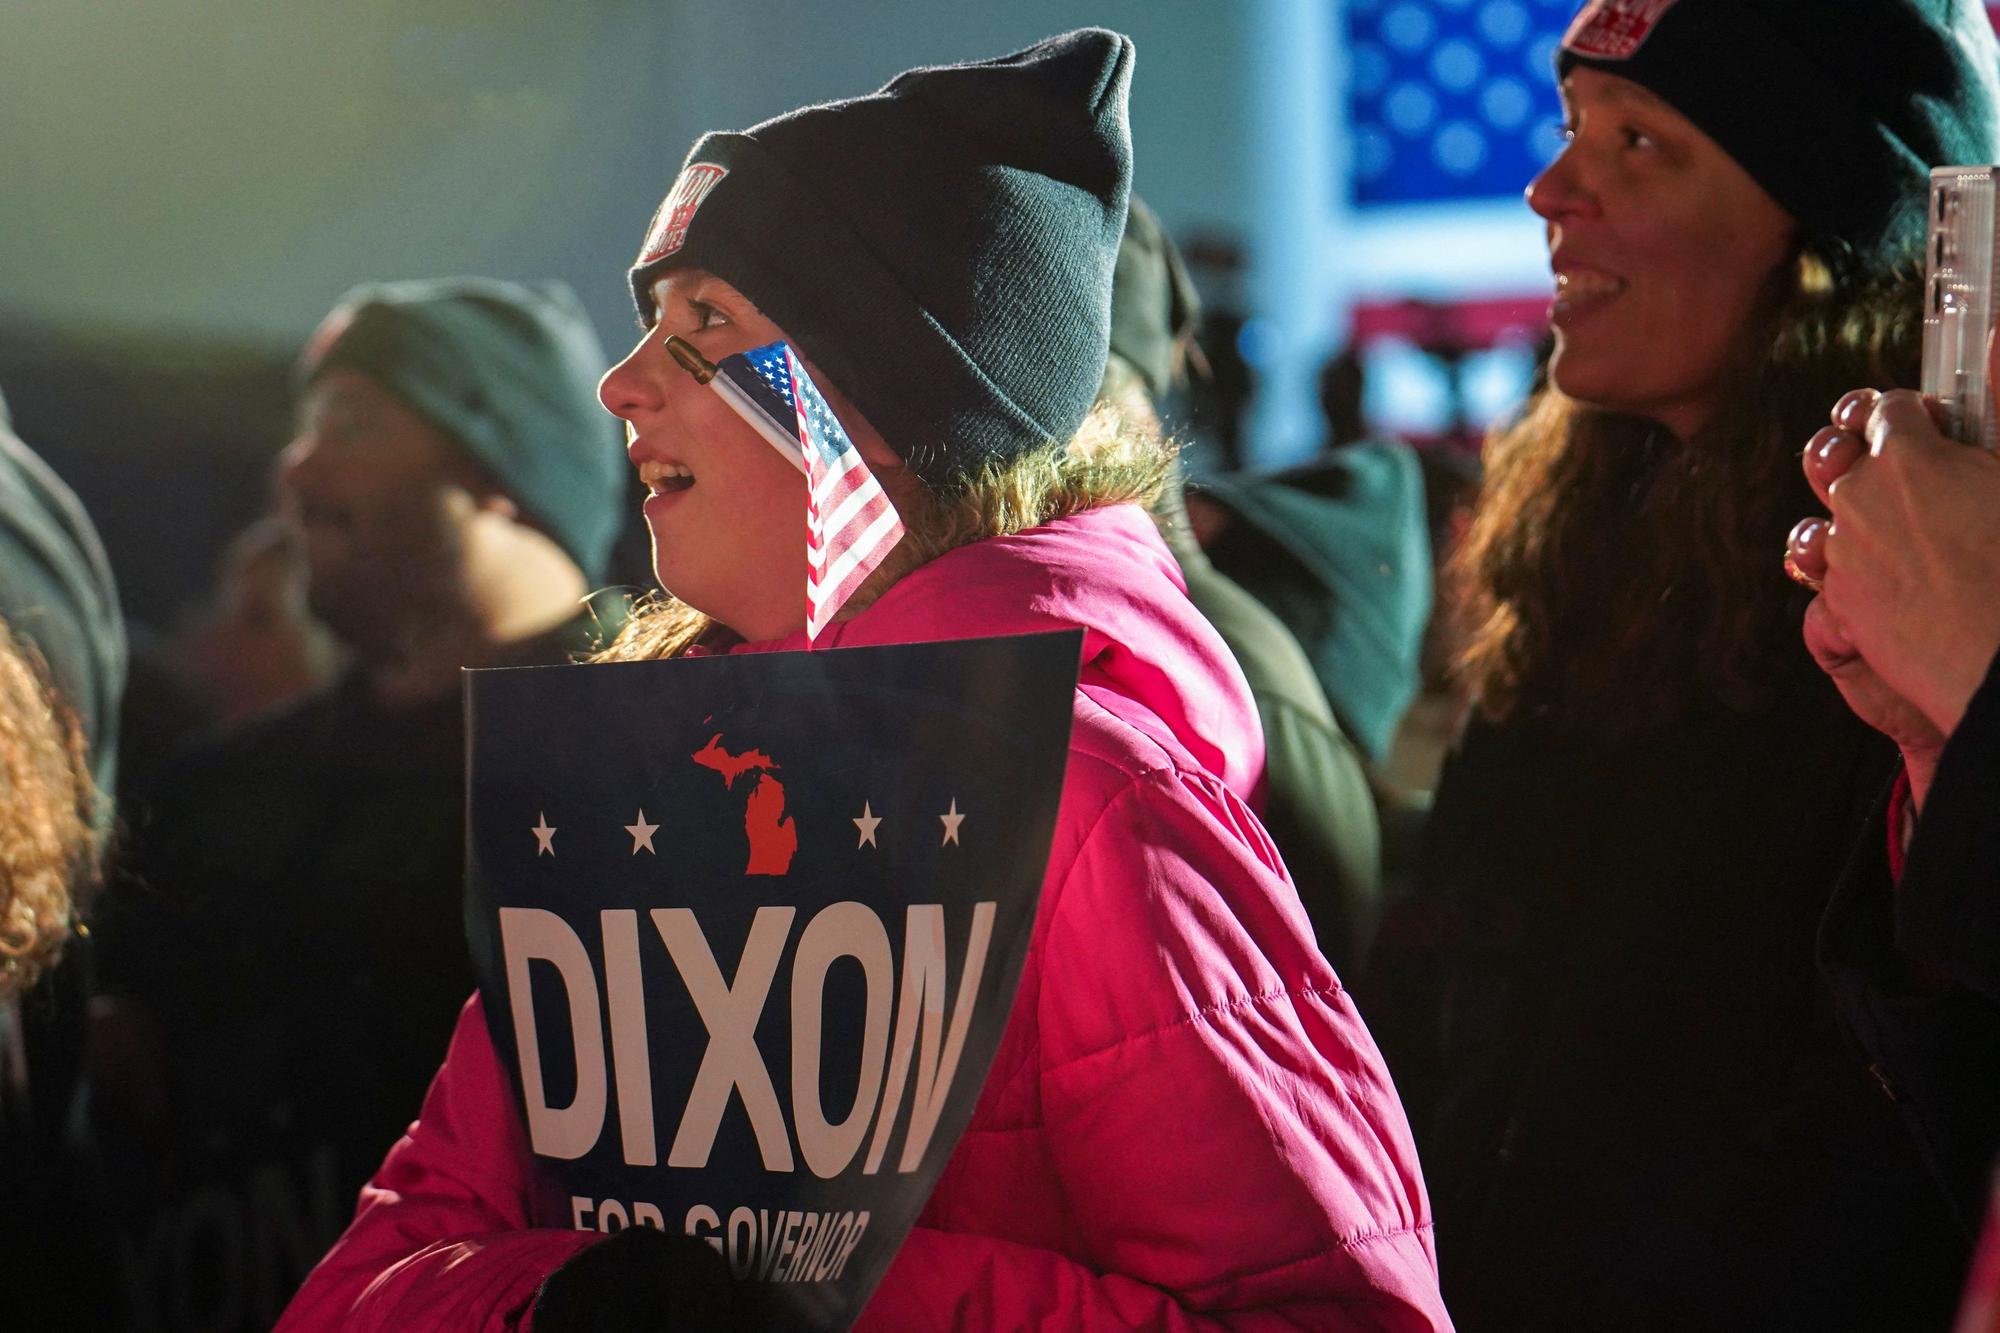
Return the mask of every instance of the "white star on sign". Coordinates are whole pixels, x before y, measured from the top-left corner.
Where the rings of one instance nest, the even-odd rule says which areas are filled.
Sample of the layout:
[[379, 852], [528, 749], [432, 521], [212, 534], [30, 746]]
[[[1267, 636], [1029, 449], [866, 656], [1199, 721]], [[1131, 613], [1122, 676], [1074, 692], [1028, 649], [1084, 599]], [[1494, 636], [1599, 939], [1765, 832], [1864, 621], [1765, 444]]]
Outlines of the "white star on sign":
[[545, 814], [538, 811], [538, 824], [530, 829], [538, 841], [537, 855], [554, 856], [553, 841], [556, 828], [547, 824]]
[[864, 800], [863, 815], [852, 820], [860, 832], [857, 849], [862, 846], [876, 846], [879, 850], [879, 844], [876, 840], [876, 829], [882, 821], [881, 817], [873, 816], [869, 801]]
[[659, 825], [648, 823], [642, 808], [638, 811], [636, 824], [624, 826], [633, 839], [632, 855], [636, 855], [642, 849], [651, 854], [657, 855], [653, 842], [653, 836]]
[[944, 830], [942, 844], [959, 844], [959, 826], [966, 817], [957, 811], [955, 797], [951, 801], [948, 812], [940, 817]]

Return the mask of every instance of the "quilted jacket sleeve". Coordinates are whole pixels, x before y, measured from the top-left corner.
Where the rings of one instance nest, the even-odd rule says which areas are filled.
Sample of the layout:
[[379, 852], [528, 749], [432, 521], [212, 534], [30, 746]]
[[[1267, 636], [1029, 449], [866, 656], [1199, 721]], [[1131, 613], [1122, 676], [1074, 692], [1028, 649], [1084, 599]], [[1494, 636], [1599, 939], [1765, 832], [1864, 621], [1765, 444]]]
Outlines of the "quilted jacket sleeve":
[[1089, 1248], [1088, 1261], [932, 1226], [913, 1233], [863, 1316], [862, 1329], [1449, 1329], [1438, 1289], [1430, 1217], [1409, 1128], [1373, 1042], [1336, 977], [1311, 944], [1309, 928], [1265, 834], [1219, 783], [1201, 776], [1158, 772], [1136, 780], [1106, 806], [1077, 849], [1048, 921], [1037, 1005], [1042, 1112], [1065, 1202]]
[[542, 1280], [580, 1248], [600, 1238], [595, 1232], [530, 1228], [526, 1163], [530, 1160], [503, 1071], [489, 1039], [481, 1003], [475, 996], [462, 1011], [444, 1064], [425, 1099], [420, 1118], [393, 1148], [362, 1194], [355, 1217], [338, 1243], [312, 1272], [278, 1324], [277, 1333], [370, 1333], [418, 1329], [490, 1333], [522, 1333], [530, 1328], [528, 1309]]

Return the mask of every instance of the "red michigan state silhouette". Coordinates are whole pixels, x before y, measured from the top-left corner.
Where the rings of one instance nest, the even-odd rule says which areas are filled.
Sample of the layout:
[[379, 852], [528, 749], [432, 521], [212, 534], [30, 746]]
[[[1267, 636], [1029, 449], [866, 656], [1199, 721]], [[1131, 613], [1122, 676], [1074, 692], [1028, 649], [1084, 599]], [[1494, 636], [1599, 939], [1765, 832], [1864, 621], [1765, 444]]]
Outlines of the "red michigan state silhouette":
[[747, 789], [744, 824], [749, 847], [746, 875], [787, 875], [798, 844], [795, 823], [785, 812], [785, 794], [781, 783], [772, 775], [780, 766], [763, 751], [752, 749], [734, 755], [721, 747], [722, 735], [718, 732], [691, 759], [721, 775], [729, 789], [734, 790], [737, 779], [748, 774], [754, 779]]

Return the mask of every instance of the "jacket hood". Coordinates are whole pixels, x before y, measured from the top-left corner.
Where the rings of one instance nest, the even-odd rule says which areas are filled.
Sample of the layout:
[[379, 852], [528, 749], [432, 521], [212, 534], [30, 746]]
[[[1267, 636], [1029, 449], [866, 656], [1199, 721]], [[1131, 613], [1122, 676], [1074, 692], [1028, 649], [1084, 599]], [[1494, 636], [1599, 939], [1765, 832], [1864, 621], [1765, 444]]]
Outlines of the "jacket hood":
[[45, 661], [53, 684], [77, 715], [88, 745], [92, 775], [101, 793], [113, 790], [119, 709], [127, 668], [127, 642], [110, 566], [96, 530], [75, 494], [6, 424], [4, 403], [0, 403], [0, 614], [18, 639], [32, 645]]
[[[822, 630], [814, 650], [1083, 629], [1079, 689], [1172, 753], [1184, 752], [1254, 808], [1261, 808], [1265, 749], [1256, 707], [1240, 669], [1215, 631], [1188, 600], [1179, 569], [1144, 510], [1128, 504], [1102, 507], [1011, 536], [983, 540], [947, 553], [907, 575], [862, 613]], [[805, 650], [802, 632], [784, 639], [740, 645], [731, 651]]]
[[1205, 478], [1196, 487], [1232, 512], [1236, 519], [1208, 551], [1214, 566], [1272, 609], [1304, 647], [1339, 721], [1374, 762], [1385, 760], [1403, 714], [1418, 690], [1423, 639], [1432, 604], [1432, 566], [1422, 470], [1414, 451], [1399, 443], [1361, 443], [1343, 447], [1312, 463], [1276, 475]]

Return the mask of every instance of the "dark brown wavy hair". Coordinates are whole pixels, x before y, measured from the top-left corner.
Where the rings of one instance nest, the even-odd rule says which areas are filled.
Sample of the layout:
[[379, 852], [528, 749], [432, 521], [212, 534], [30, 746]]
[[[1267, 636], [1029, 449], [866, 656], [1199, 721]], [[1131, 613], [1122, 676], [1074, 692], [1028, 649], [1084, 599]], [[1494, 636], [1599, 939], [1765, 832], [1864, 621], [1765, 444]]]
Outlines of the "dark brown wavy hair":
[[1784, 542], [1793, 522], [1816, 507], [1798, 464], [1799, 452], [1841, 394], [1852, 388], [1914, 385], [1921, 334], [1921, 262], [1836, 282], [1829, 262], [1807, 250], [1775, 272], [1735, 344], [1720, 408], [1707, 426], [1683, 443], [1652, 421], [1594, 409], [1544, 385], [1517, 419], [1488, 438], [1482, 503], [1447, 576], [1466, 645], [1458, 667], [1475, 705], [1494, 721], [1526, 712], [1609, 740], [1670, 722], [1702, 704], [1756, 711], [1802, 659], [1800, 624], [1806, 596], [1781, 573]]
[[74, 922], [76, 887], [91, 880], [96, 854], [96, 837], [91, 821], [94, 798], [81, 730], [71, 712], [50, 688], [37, 654], [19, 644], [0, 620], [0, 1001], [28, 990], [57, 960]]

